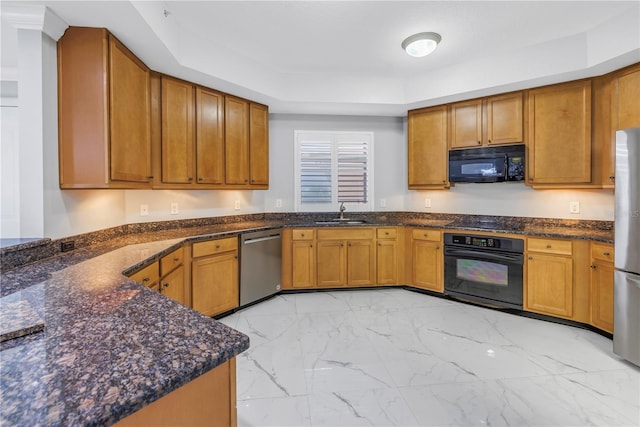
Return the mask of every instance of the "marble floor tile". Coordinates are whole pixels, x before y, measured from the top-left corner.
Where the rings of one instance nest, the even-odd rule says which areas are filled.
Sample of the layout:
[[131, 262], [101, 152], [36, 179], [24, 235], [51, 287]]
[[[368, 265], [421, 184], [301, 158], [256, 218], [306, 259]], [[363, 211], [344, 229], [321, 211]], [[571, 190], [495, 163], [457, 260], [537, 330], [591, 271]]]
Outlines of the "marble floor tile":
[[446, 425], [469, 426], [640, 426], [640, 368], [623, 361], [613, 354], [611, 340], [588, 330], [519, 316], [401, 289], [382, 289], [281, 295], [220, 319], [225, 323], [249, 335], [252, 347], [237, 358], [238, 426], [435, 426]]

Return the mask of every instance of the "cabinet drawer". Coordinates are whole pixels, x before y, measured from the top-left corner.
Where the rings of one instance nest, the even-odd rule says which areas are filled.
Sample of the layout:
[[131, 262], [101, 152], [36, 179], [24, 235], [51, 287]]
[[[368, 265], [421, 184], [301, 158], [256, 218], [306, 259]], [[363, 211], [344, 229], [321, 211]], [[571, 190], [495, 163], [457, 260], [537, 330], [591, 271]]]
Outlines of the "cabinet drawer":
[[182, 247], [175, 250], [167, 255], [163, 256], [160, 261], [160, 275], [164, 276], [175, 268], [183, 263], [184, 251]]
[[395, 228], [379, 228], [376, 230], [377, 238], [380, 239], [396, 239], [397, 237], [397, 229]]
[[206, 241], [202, 242], [198, 242], [193, 244], [192, 252], [192, 256], [195, 258], [230, 251], [237, 250], [238, 241], [237, 237], [231, 237], [227, 238]]
[[317, 234], [318, 240], [340, 240], [363, 239], [374, 239], [374, 230], [371, 228], [355, 228], [337, 229], [323, 229], [317, 230]]
[[572, 242], [568, 240], [561, 240], [538, 238], [527, 238], [527, 247], [528, 251], [529, 251], [558, 254], [565, 255], [572, 255]]
[[158, 262], [153, 263], [148, 265], [130, 276], [129, 277], [136, 282], [149, 287], [156, 285], [159, 279], [159, 275]]
[[292, 238], [294, 241], [297, 240], [313, 240], [314, 236], [314, 230], [312, 229], [293, 229], [292, 232]]
[[612, 245], [595, 243], [591, 243], [591, 260], [599, 260], [614, 263], [614, 249]]
[[414, 229], [412, 232], [412, 238], [415, 240], [441, 241], [441, 232], [437, 230], [423, 229]]

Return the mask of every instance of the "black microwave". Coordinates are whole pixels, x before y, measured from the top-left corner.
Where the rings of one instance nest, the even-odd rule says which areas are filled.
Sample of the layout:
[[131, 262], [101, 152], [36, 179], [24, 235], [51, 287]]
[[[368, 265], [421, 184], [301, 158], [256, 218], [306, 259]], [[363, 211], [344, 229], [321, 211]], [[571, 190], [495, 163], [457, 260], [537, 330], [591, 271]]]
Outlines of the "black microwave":
[[512, 181], [525, 181], [525, 144], [519, 144], [509, 146], [466, 149], [449, 151], [449, 181], [453, 183], [462, 182], [482, 183]]

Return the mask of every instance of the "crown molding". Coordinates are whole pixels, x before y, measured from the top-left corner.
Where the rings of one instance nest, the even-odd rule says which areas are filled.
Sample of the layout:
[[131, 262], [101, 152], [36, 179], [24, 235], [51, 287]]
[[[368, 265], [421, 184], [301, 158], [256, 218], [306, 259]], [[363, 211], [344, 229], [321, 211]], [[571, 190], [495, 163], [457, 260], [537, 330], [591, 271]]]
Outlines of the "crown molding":
[[55, 41], [58, 41], [68, 27], [68, 24], [49, 9], [42, 5], [17, 5], [3, 5], [0, 13], [4, 20], [18, 29], [34, 30], [43, 32]]

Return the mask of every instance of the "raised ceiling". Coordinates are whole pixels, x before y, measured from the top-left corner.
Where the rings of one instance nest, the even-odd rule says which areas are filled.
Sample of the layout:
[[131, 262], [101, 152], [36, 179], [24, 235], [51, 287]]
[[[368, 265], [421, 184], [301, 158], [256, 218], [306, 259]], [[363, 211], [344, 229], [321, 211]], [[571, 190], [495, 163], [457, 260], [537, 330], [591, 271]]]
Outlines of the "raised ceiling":
[[[153, 69], [266, 103], [272, 112], [334, 114], [405, 115], [407, 109], [600, 74], [640, 61], [640, 2], [636, 1], [541, 1], [537, 2], [431, 1], [145, 1], [138, 2], [62, 1], [19, 2], [45, 5], [69, 25], [106, 27]], [[434, 31], [442, 35], [442, 42], [433, 54], [424, 58], [413, 58], [404, 53], [399, 44], [408, 36], [422, 31]]]

